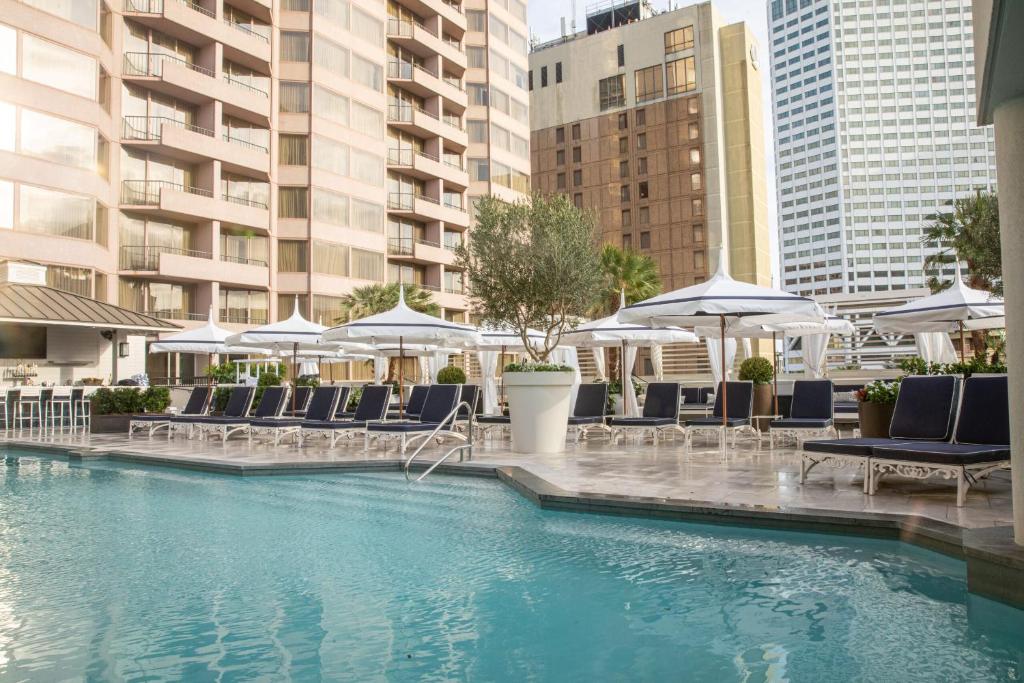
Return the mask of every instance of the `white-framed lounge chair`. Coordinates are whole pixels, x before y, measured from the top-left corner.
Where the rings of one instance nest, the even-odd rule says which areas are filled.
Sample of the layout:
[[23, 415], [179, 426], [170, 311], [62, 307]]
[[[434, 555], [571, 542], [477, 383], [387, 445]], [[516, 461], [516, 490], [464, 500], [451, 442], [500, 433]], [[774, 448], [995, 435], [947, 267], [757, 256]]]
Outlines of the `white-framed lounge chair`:
[[776, 438], [790, 437], [794, 439], [799, 450], [804, 440], [815, 438], [819, 439], [840, 438], [834, 424], [833, 406], [834, 394], [833, 381], [826, 379], [818, 380], [796, 380], [794, 386], [790, 411], [790, 417], [774, 419], [769, 424], [769, 438], [770, 448], [774, 449]]
[[295, 417], [268, 418], [264, 419], [256, 418], [249, 421], [248, 435], [250, 442], [263, 436], [272, 436], [273, 445], [277, 446], [283, 439], [292, 436], [297, 438], [305, 420], [322, 421], [330, 420], [335, 413], [339, 404], [347, 400], [350, 391], [349, 387], [329, 386], [322, 386], [313, 390], [303, 418]]
[[168, 438], [172, 437], [175, 431], [184, 431], [189, 440], [198, 433], [201, 438], [205, 433], [197, 428], [201, 422], [209, 420], [217, 420], [226, 418], [233, 419], [245, 419], [251, 407], [255, 394], [255, 387], [232, 387], [222, 416], [214, 417], [204, 415], [196, 416], [187, 416], [183, 415], [171, 417], [168, 432]]
[[[283, 415], [287, 417], [299, 418], [303, 417], [310, 403], [313, 394], [314, 388], [307, 385], [297, 386], [293, 388], [293, 401], [289, 400]], [[296, 407], [292, 411], [292, 402]]]
[[382, 421], [386, 416], [392, 390], [390, 385], [368, 385], [363, 388], [352, 419], [335, 419], [322, 421], [308, 420], [303, 421], [298, 437], [298, 446], [303, 446], [306, 440], [314, 438], [325, 438], [329, 440], [331, 449], [335, 447], [340, 439], [345, 438], [352, 439], [355, 435], [364, 432], [368, 424]]
[[887, 438], [865, 437], [807, 441], [802, 444], [800, 484], [806, 483], [807, 473], [820, 464], [833, 469], [850, 468], [864, 475], [863, 489], [866, 494], [869, 490], [868, 462], [875, 447], [896, 446], [909, 442], [927, 441], [937, 443], [947, 441], [953, 436], [959, 393], [960, 378], [950, 375], [910, 376], [902, 380]]
[[729, 381], [726, 387], [726, 398], [728, 413], [723, 425], [723, 412], [722, 405], [723, 399], [722, 382], [717, 388], [713, 410], [710, 416], [688, 419], [685, 423], [685, 450], [689, 451], [692, 446], [693, 437], [698, 434], [716, 434], [723, 449], [727, 442], [727, 437], [731, 436], [734, 445], [739, 434], [746, 433], [757, 439], [760, 445], [760, 433], [752, 426], [753, 398], [753, 384], [749, 381]]
[[431, 385], [414, 385], [406, 396], [406, 401], [400, 417], [400, 411], [396, 408], [390, 408], [387, 415], [388, 420], [407, 419], [418, 419], [429, 389]]
[[592, 431], [598, 431], [610, 437], [612, 430], [607, 423], [608, 384], [603, 381], [589, 384], [580, 384], [573, 413], [568, 420], [568, 425], [574, 436], [574, 440], [577, 444], [582, 439], [587, 439]]
[[466, 441], [468, 437], [455, 430], [456, 415], [454, 414], [456, 407], [460, 405], [461, 385], [449, 384], [436, 384], [429, 387], [419, 420], [411, 421], [399, 421], [367, 424], [365, 434], [365, 451], [369, 450], [370, 440], [375, 439], [386, 447], [389, 440], [394, 439], [398, 440], [400, 454], [404, 455], [408, 446], [432, 435], [439, 440], [448, 437]]
[[280, 419], [286, 405], [290, 390], [286, 387], [267, 387], [260, 399], [252, 418], [246, 417], [241, 418], [224, 416], [207, 418], [198, 422], [197, 427], [207, 439], [210, 435], [219, 436], [225, 445], [230, 437], [237, 434], [247, 435], [249, 431], [251, 420]]
[[679, 422], [680, 394], [680, 384], [672, 382], [656, 382], [648, 384], [641, 417], [629, 417], [615, 416], [609, 421], [611, 442], [615, 443], [618, 437], [628, 432], [644, 437], [650, 435], [654, 444], [658, 442], [659, 435], [667, 431], [685, 433]]
[[[460, 407], [457, 415], [455, 428], [464, 433], [470, 426], [472, 422], [475, 422], [482, 408], [482, 390], [478, 385], [472, 384], [462, 384], [460, 392], [459, 401]], [[469, 418], [472, 412], [472, 420]]]
[[129, 440], [136, 430], [147, 430], [147, 436], [152, 437], [158, 430], [170, 428], [171, 418], [176, 416], [187, 417], [196, 417], [206, 415], [208, 411], [212, 394], [212, 387], [207, 386], [203, 387], [194, 387], [191, 391], [184, 407], [177, 415], [169, 413], [153, 414], [142, 414], [132, 415], [129, 424]]
[[957, 481], [957, 508], [965, 504], [967, 491], [978, 480], [986, 477], [996, 470], [1010, 467], [1010, 436], [1007, 375], [974, 375], [963, 382], [961, 405], [953, 442], [907, 442], [874, 447], [868, 465], [868, 493], [873, 495], [877, 490], [880, 479], [889, 474], [921, 480], [936, 477]]

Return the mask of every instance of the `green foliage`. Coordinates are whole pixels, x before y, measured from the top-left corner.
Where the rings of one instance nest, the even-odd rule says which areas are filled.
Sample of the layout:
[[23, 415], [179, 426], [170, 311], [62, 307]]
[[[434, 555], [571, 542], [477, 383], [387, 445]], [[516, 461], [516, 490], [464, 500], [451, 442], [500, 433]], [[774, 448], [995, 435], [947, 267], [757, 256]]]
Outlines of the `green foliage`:
[[917, 375], [940, 374], [937, 372], [933, 372], [932, 368], [940, 365], [935, 363], [928, 363], [922, 357], [914, 357], [901, 359], [897, 364], [899, 369], [907, 375]]
[[[398, 304], [400, 287], [399, 283], [368, 285], [354, 288], [352, 292], [341, 297], [340, 306], [342, 316], [333, 323], [340, 324], [391, 310]], [[440, 317], [441, 307], [434, 301], [431, 293], [415, 284], [404, 284], [404, 299], [407, 306], [412, 310]]]
[[616, 312], [620, 305], [621, 293], [625, 293], [626, 304], [631, 304], [657, 295], [661, 290], [661, 281], [654, 260], [648, 256], [629, 249], [623, 249], [611, 244], [605, 244], [600, 253], [600, 263], [603, 279], [599, 302], [592, 313], [596, 316], [610, 315]]
[[[614, 413], [614, 396], [622, 396], [622, 382], [618, 379], [613, 380], [595, 380], [595, 382], [602, 382], [608, 384], [608, 397], [606, 407], [608, 414]], [[643, 387], [642, 382], [637, 378], [631, 375], [630, 380], [633, 385], [634, 391], [637, 396], [641, 395], [643, 391]]]
[[345, 407], [345, 411], [354, 411], [362, 395], [363, 391], [363, 387], [354, 387], [350, 393], [347, 406]]
[[302, 375], [295, 379], [294, 386], [300, 386], [319, 387], [321, 382], [320, 377], [316, 375]]
[[878, 380], [857, 391], [858, 399], [863, 402], [867, 402], [885, 404], [895, 404], [899, 392], [900, 384], [899, 380], [890, 381]]
[[437, 383], [442, 384], [465, 384], [467, 380], [466, 374], [461, 368], [454, 366], [446, 366], [439, 371], [437, 377]]
[[207, 376], [213, 381], [218, 384], [227, 384], [235, 382], [236, 374], [236, 364], [229, 362], [225, 362], [216, 365], [212, 365], [207, 368]]
[[[925, 259], [923, 267], [927, 270], [934, 269], [942, 264], [953, 263], [957, 258], [966, 262], [970, 277], [970, 287], [989, 291], [1002, 295], [1002, 270], [998, 205], [997, 194], [978, 191], [975, 195], [954, 200], [950, 212], [940, 210], [931, 224], [927, 226], [921, 239], [922, 243], [937, 243], [941, 250]], [[953, 284], [932, 275], [928, 282], [932, 291], [940, 291]]]
[[542, 362], [514, 362], [506, 365], [503, 372], [574, 372], [573, 368], [563, 364], [559, 364]]
[[225, 409], [229, 400], [231, 388], [226, 387], [225, 387], [215, 389], [211, 402], [211, 411], [218, 412], [223, 412]]
[[472, 238], [456, 249], [458, 267], [466, 272], [469, 285], [468, 295], [475, 310], [483, 319], [518, 330], [525, 341], [527, 328], [534, 327], [545, 332], [545, 340], [540, 348], [527, 344], [526, 351], [534, 361], [545, 361], [575, 320], [586, 315], [600, 294], [602, 275], [596, 244], [595, 215], [576, 208], [564, 194], [547, 198], [535, 194], [529, 201], [509, 203], [493, 197], [482, 197], [477, 206], [477, 217]]
[[898, 364], [899, 368], [908, 375], [960, 375], [968, 377], [974, 374], [1006, 374], [1007, 368], [997, 351], [990, 359], [983, 356], [974, 356], [966, 361], [947, 364], [933, 363], [928, 363], [919, 357], [903, 359]]
[[744, 381], [751, 381], [755, 384], [767, 384], [771, 383], [774, 373], [773, 367], [771, 361], [761, 356], [753, 356], [744, 360], [741, 364], [738, 376], [739, 380]]
[[92, 414], [97, 415], [137, 414], [145, 412], [157, 413], [165, 411], [170, 404], [170, 393], [168, 387], [149, 387], [145, 389], [140, 389], [136, 387], [123, 387], [109, 388], [103, 387], [95, 391], [90, 397]]
[[258, 405], [267, 387], [276, 386], [280, 386], [283, 380], [284, 368], [282, 366], [278, 368], [279, 372], [268, 370], [261, 373], [258, 379], [256, 391], [255, 390], [253, 405]]

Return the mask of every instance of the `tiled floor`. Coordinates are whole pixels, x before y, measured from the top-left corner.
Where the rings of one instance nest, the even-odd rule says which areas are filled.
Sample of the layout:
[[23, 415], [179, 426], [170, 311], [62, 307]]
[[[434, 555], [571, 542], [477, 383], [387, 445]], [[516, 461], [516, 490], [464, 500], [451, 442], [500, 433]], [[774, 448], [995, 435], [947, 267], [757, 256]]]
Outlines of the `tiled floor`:
[[[479, 468], [515, 464], [565, 490], [583, 493], [664, 498], [701, 503], [762, 506], [810, 510], [909, 514], [972, 528], [1012, 523], [1009, 475], [1002, 471], [970, 491], [966, 507], [955, 507], [955, 487], [944, 481], [923, 482], [894, 478], [884, 480], [876, 496], [863, 495], [860, 479], [848, 470], [815, 469], [804, 486], [798, 483], [799, 461], [792, 448], [771, 450], [743, 443], [724, 454], [717, 446], [696, 444], [690, 455], [684, 455], [680, 441], [652, 445], [628, 440], [613, 446], [603, 439], [568, 446], [564, 453], [555, 455], [513, 454], [507, 441], [494, 439], [477, 443], [472, 465]], [[311, 441], [302, 450], [291, 445], [250, 444], [239, 438], [226, 444], [178, 438], [169, 442], [165, 435], [152, 438], [60, 432], [55, 434], [27, 431], [7, 433], [8, 441], [58, 444], [76, 450], [125, 453], [141, 459], [186, 465], [193, 463], [230, 469], [255, 466], [312, 467], [341, 463], [397, 464], [398, 455], [394, 445], [386, 452], [376, 447], [364, 454], [362, 439], [331, 449]], [[434, 460], [448, 449], [442, 446], [424, 451], [423, 460]]]

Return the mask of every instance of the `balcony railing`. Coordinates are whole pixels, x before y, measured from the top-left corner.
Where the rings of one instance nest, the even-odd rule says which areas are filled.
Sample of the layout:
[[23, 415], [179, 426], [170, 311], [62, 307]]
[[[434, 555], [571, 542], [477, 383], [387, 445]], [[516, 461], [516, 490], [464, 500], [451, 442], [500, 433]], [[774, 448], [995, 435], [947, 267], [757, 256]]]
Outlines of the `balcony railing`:
[[415, 200], [425, 201], [436, 205], [440, 204], [439, 200], [422, 194], [410, 193], [391, 192], [388, 196], [388, 209], [395, 210], [413, 210]]
[[[163, 14], [164, 10], [165, 0], [125, 0], [125, 11], [130, 12], [152, 14]], [[215, 17], [215, 13], [191, 0], [168, 0], [185, 6], [195, 11], [211, 18]]]
[[209, 313], [189, 312], [179, 309], [172, 309], [164, 308], [162, 309], [154, 309], [142, 311], [137, 311], [143, 314], [161, 319], [174, 320], [187, 320], [206, 321]]
[[387, 32], [388, 36], [412, 37], [415, 27], [415, 23], [409, 20], [404, 20], [393, 18], [388, 18]]
[[441, 117], [418, 106], [408, 103], [388, 104], [388, 122], [393, 123], [411, 123], [415, 112], [441, 122], [462, 132], [463, 129], [460, 117], [454, 115], [446, 114]]
[[264, 312], [259, 312], [229, 311], [221, 309], [219, 314], [221, 322], [241, 324], [266, 324], [268, 321], [268, 315]]
[[214, 73], [210, 70], [190, 62], [176, 55], [161, 53], [127, 52], [124, 56], [124, 74], [131, 76], [147, 76], [158, 77], [162, 76], [163, 66], [166, 62], [176, 63], [196, 72], [212, 77]]
[[223, 139], [228, 142], [239, 145], [248, 149], [268, 154], [269, 150], [267, 147], [239, 138], [231, 136], [228, 132], [223, 134]]
[[123, 270], [140, 271], [159, 271], [160, 254], [172, 254], [195, 258], [212, 259], [212, 254], [201, 251], [161, 246], [137, 246], [125, 245], [120, 248], [119, 268]]
[[455, 11], [461, 14], [462, 10], [461, 5], [453, 0], [443, 0], [443, 2]]
[[251, 36], [261, 41], [269, 44], [270, 40], [269, 36], [265, 35], [245, 24], [239, 23], [225, 17], [224, 22], [230, 26]]
[[453, 200], [446, 198], [443, 203], [445, 207], [459, 211], [465, 213], [465, 209], [463, 207], [461, 203], [458, 203]]
[[148, 205], [152, 206], [159, 205], [162, 190], [165, 189], [208, 197], [213, 197], [212, 192], [204, 189], [188, 186], [173, 181], [153, 180], [122, 180], [121, 203], [129, 205]]
[[267, 203], [245, 197], [236, 196], [225, 194], [221, 196], [226, 201], [237, 204], [251, 207], [265, 210], [269, 208]]
[[264, 260], [245, 257], [235, 256], [222, 254], [220, 258], [221, 261], [246, 265], [251, 265], [261, 267], [268, 267], [268, 263]]
[[387, 252], [389, 255], [408, 256], [412, 256], [414, 252], [414, 243], [413, 238], [388, 238]]
[[250, 84], [225, 73], [223, 77], [225, 81], [234, 86], [247, 90], [264, 97], [270, 97], [268, 92]]
[[168, 117], [160, 116], [124, 116], [123, 121], [123, 128], [122, 135], [123, 139], [152, 141], [159, 140], [161, 136], [161, 130], [164, 125], [170, 125], [210, 137], [214, 135], [213, 131]]

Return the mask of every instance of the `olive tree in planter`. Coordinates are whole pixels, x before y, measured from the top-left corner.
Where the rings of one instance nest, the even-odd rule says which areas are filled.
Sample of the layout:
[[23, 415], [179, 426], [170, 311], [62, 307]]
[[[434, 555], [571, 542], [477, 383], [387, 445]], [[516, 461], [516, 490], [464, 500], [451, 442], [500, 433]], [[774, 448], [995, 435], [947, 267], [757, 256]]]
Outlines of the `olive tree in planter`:
[[[741, 362], [738, 377], [740, 381], [750, 381], [754, 384], [753, 401], [753, 414], [761, 416], [772, 415], [772, 389], [771, 385], [774, 374], [772, 363], [766, 358], [759, 356], [753, 356]], [[767, 419], [762, 418], [763, 425], [756, 425], [758, 429], [767, 428]]]
[[[576, 320], [585, 316], [599, 295], [602, 279], [593, 215], [576, 208], [564, 194], [545, 197], [536, 194], [529, 200], [512, 204], [490, 196], [478, 201], [476, 223], [470, 241], [457, 249], [458, 265], [467, 272], [469, 298], [476, 312], [489, 323], [518, 330], [530, 362], [510, 364], [504, 368], [503, 381], [508, 393], [514, 452], [550, 453], [563, 451], [574, 375], [573, 368], [548, 363], [549, 356]], [[528, 339], [529, 327], [546, 333], [539, 346]]]

